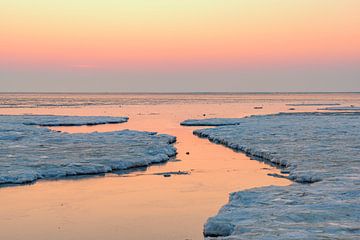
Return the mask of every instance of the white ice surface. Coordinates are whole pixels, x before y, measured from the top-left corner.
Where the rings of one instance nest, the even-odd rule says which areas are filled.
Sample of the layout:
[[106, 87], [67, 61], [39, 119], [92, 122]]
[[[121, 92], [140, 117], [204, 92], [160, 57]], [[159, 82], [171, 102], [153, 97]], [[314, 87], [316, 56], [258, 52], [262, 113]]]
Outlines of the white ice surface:
[[[63, 133], [52, 131], [46, 128], [33, 125], [26, 125], [30, 119], [34, 123], [49, 123], [48, 116], [8, 116], [2, 115], [0, 118], [0, 185], [5, 184], [16, 184], [32, 182], [38, 179], [53, 179], [86, 174], [95, 174], [144, 166], [154, 163], [164, 162], [176, 154], [176, 149], [171, 145], [176, 141], [175, 137], [169, 135], [127, 130], [121, 131], [102, 133], [74, 134]], [[61, 116], [58, 117], [52, 116], [51, 123], [64, 123], [68, 124], [79, 123], [75, 117], [70, 118]], [[94, 123], [96, 118], [103, 119], [102, 117], [91, 118], [81, 117], [82, 121]]]
[[288, 178], [296, 182], [286, 187], [265, 187], [232, 193], [228, 204], [223, 207], [216, 216], [209, 219], [204, 227], [205, 236], [221, 239], [360, 239], [360, 113], [293, 113], [250, 117], [242, 119], [238, 125], [224, 126], [208, 129], [195, 130], [194, 134], [207, 138], [212, 141], [246, 153], [255, 159], [275, 164], [282, 168], [283, 172], [289, 173]]

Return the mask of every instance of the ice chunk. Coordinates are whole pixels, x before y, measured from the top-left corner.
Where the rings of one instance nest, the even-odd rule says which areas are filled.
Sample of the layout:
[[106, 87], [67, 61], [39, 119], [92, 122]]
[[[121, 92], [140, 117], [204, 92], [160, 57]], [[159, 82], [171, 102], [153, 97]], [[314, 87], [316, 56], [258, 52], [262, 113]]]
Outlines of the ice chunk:
[[335, 106], [340, 105], [342, 104], [336, 103], [295, 103], [293, 104], [285, 104], [288, 106]]
[[[46, 128], [22, 124], [30, 119], [34, 123], [41, 123], [48, 122], [48, 116], [6, 116], [4, 115], [0, 117], [0, 184], [8, 184], [32, 182], [38, 179], [50, 179], [85, 174], [95, 174], [144, 166], [154, 163], [164, 162], [176, 154], [176, 150], [171, 144], [175, 142], [176, 138], [170, 135], [128, 130], [103, 133], [71, 134], [52, 131]], [[57, 120], [51, 122], [62, 123], [71, 123], [76, 122], [76, 116], [70, 120], [63, 121]]]
[[208, 118], [206, 119], [192, 119], [186, 120], [180, 123], [181, 125], [186, 126], [217, 126], [232, 125], [236, 125], [240, 123], [241, 121], [241, 119], [237, 118]]
[[333, 107], [321, 108], [317, 110], [322, 110], [337, 111], [360, 111], [360, 107], [351, 105], [352, 106], [345, 106], [337, 107]]
[[205, 225], [204, 230], [205, 236], [223, 239], [360, 239], [360, 174], [360, 113], [355, 112], [349, 113], [334, 112], [332, 113], [284, 113], [272, 115], [256, 116], [240, 119], [238, 125], [224, 126], [214, 128], [195, 130], [194, 134], [207, 138], [212, 141], [246, 153], [255, 159], [276, 165], [285, 170], [284, 173], [289, 173], [288, 178], [296, 182], [286, 187], [267, 187], [252, 189], [231, 194], [228, 204], [223, 207], [216, 216], [209, 219]]

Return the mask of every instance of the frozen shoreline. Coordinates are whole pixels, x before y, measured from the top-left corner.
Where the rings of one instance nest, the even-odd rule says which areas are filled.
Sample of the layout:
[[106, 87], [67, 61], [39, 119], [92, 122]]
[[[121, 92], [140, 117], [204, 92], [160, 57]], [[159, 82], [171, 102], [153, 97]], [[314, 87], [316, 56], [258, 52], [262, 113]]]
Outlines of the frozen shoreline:
[[111, 122], [127, 122], [127, 117], [114, 118], [110, 117], [80, 117], [29, 115], [0, 115], [0, 186], [4, 184], [21, 184], [33, 182], [39, 179], [55, 179], [79, 175], [107, 173], [113, 171], [145, 166], [152, 164], [166, 161], [176, 154], [176, 150], [172, 144], [177, 140], [173, 136], [151, 132], [127, 130], [103, 133], [72, 134], [56, 132], [39, 126], [70, 126], [103, 124]]
[[[358, 174], [360, 170], [359, 148], [360, 144], [360, 113], [283, 113], [274, 115], [256, 116], [240, 119], [238, 125], [222, 126], [216, 128], [195, 130], [194, 134], [238, 151], [242, 151], [255, 158], [276, 164], [281, 168], [286, 177], [296, 182], [287, 187], [265, 187], [232, 193], [228, 203], [221, 209], [217, 215], [209, 219], [204, 227], [204, 236], [220, 239], [293, 239], [334, 238], [359, 239], [360, 235], [358, 224], [360, 220], [360, 178]], [[216, 119], [216, 124], [234, 122], [234, 120]], [[213, 120], [200, 120], [195, 124], [201, 124], [201, 121], [208, 122]]]

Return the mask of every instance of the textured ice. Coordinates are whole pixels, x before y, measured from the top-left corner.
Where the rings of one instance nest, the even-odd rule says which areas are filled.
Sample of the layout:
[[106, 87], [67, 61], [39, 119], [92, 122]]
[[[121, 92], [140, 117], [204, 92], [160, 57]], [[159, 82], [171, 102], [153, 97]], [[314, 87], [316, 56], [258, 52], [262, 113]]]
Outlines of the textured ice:
[[360, 239], [360, 113], [295, 113], [257, 116], [241, 119], [238, 125], [224, 126], [208, 129], [195, 130], [194, 134], [207, 138], [212, 141], [246, 153], [255, 159], [278, 165], [285, 173], [289, 173], [288, 178], [296, 182], [286, 187], [263, 187], [234, 193], [230, 195], [229, 203], [222, 208], [217, 215], [209, 219], [203, 228], [205, 236], [221, 239]]
[[[30, 125], [22, 124], [28, 123], [29, 119], [34, 123], [49, 123], [49, 116], [8, 116], [2, 115], [0, 118], [0, 184], [15, 184], [32, 182], [38, 179], [51, 179], [86, 174], [95, 174], [144, 166], [154, 163], [166, 161], [177, 152], [172, 145], [175, 141], [175, 137], [168, 135], [151, 132], [132, 131], [130, 130], [102, 133], [71, 134], [52, 131], [46, 128]], [[50, 123], [75, 123], [76, 117], [70, 118], [59, 117]], [[84, 120], [87, 118], [80, 118]]]
[[235, 125], [239, 124], [242, 120], [243, 119], [235, 118], [209, 118], [205, 119], [189, 119], [182, 122], [180, 124], [184, 126], [216, 126], [231, 125]]
[[318, 109], [321, 110], [337, 111], [360, 111], [360, 107], [354, 106], [343, 106], [339, 107], [330, 107]]
[[[34, 115], [20, 115], [19, 120], [15, 119], [13, 121], [20, 121], [27, 125], [49, 126], [73, 126], [92, 125], [111, 124], [127, 122], [129, 117], [120, 117], [98, 116], [65, 116], [45, 115], [41, 115], [41, 117]], [[11, 116], [12, 118], [16, 118], [16, 116]]]

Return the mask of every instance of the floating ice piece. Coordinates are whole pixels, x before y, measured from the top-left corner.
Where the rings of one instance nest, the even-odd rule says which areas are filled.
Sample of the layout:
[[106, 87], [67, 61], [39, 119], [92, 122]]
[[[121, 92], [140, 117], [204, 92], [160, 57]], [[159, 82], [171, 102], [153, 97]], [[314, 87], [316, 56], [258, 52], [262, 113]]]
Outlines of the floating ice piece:
[[336, 103], [295, 103], [293, 104], [285, 104], [288, 106], [335, 106], [340, 105], [342, 104]]
[[195, 130], [194, 134], [207, 138], [212, 141], [246, 153], [252, 158], [276, 165], [283, 169], [283, 173], [289, 173], [288, 178], [296, 182], [286, 187], [266, 187], [237, 192], [230, 195], [229, 203], [222, 208], [217, 215], [209, 219], [205, 225], [204, 230], [205, 236], [221, 239], [360, 239], [360, 174], [360, 112], [347, 113], [333, 112], [331, 113], [285, 113], [261, 116], [254, 116], [239, 120], [239, 125], [223, 126], [214, 128]]
[[[176, 150], [171, 144], [175, 142], [176, 138], [169, 135], [146, 132], [128, 130], [103, 133], [71, 134], [52, 131], [46, 128], [37, 127], [33, 125], [25, 125], [24, 122], [29, 121], [29, 117], [35, 123], [43, 123], [48, 121], [48, 116], [3, 116], [0, 116], [0, 184], [18, 184], [32, 182], [38, 179], [54, 179], [78, 175], [104, 173], [117, 170], [122, 170], [137, 167], [148, 166], [149, 164], [167, 161], [170, 157], [176, 155]], [[75, 116], [71, 121], [76, 120]], [[59, 120], [58, 122], [65, 123]]]
[[352, 106], [345, 106], [337, 107], [333, 107], [321, 108], [317, 110], [322, 110], [337, 111], [360, 111], [360, 107], [351, 105]]
[[169, 176], [174, 175], [189, 175], [190, 173], [190, 171], [182, 171], [178, 170], [180, 171], [176, 171], [164, 172], [155, 173], [152, 175], [171, 175]]
[[[95, 125], [108, 124], [123, 123], [128, 121], [128, 117], [120, 117], [98, 116], [66, 116], [44, 115], [34, 115], [21, 115], [21, 121], [26, 125], [50, 126], [76, 126], [89, 125], [87, 126]], [[16, 116], [11, 116], [14, 117]]]
[[235, 118], [208, 118], [206, 119], [192, 119], [186, 120], [180, 123], [181, 125], [186, 126], [218, 126], [231, 125], [235, 125], [239, 124], [242, 120], [243, 119]]

